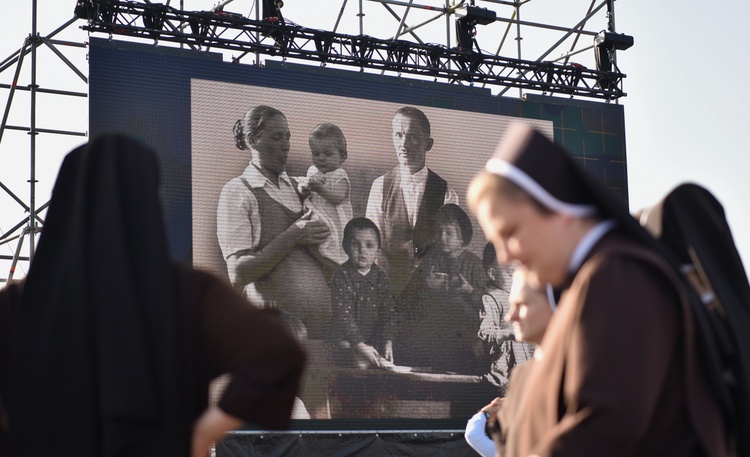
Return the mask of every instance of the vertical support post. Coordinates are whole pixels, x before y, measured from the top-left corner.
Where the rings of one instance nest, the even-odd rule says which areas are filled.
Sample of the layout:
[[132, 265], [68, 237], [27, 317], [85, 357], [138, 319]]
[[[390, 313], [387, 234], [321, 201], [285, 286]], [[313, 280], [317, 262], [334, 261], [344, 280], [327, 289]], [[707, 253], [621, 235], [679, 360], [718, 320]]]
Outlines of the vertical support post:
[[[260, 5], [261, 0], [255, 0], [255, 17], [256, 21], [260, 22], [260, 13], [261, 3]], [[260, 56], [260, 51], [256, 49], [255, 56], [255, 63], [257, 67], [261, 67]], [[256, 29], [255, 36], [256, 44], [260, 44], [260, 32]]]
[[[520, 10], [521, 4], [519, 0], [516, 0], [514, 5], [516, 21], [516, 29], [517, 53], [517, 57], [520, 61], [522, 58], [522, 48], [521, 41], [522, 41], [520, 20], [521, 22]], [[519, 98], [523, 98], [523, 89], [519, 87]]]
[[364, 35], [363, 24], [364, 13], [363, 10], [363, 0], [359, 0], [359, 12], [358, 16], [359, 20], [359, 34], [360, 36]]
[[[608, 0], [607, 5], [608, 30], [608, 31], [612, 33], [616, 33], [615, 21], [614, 0]], [[612, 62], [615, 69], [617, 68], [616, 61], [616, 51], [614, 48], [612, 51]]]
[[[445, 14], [446, 22], [446, 48], [450, 50], [452, 46], [451, 39], [451, 14]], [[450, 6], [450, 0], [445, 0], [445, 7], [447, 12]], [[451, 68], [451, 63], [450, 59], [447, 59], [447, 64], [449, 71]]]
[[29, 221], [28, 225], [29, 245], [29, 262], [33, 261], [35, 249], [35, 237], [37, 233], [35, 191], [36, 180], [35, 171], [35, 167], [36, 137], [38, 133], [36, 130], [36, 112], [37, 78], [37, 50], [39, 42], [39, 38], [37, 28], [37, 0], [33, 0], [32, 7], [31, 68], [30, 101], [31, 99], [30, 128], [30, 166], [29, 189], [30, 194], [29, 207]]
[[[180, 11], [184, 11], [184, 0], [180, 0]], [[183, 49], [184, 45], [184, 44], [181, 40], [180, 44], [180, 48]], [[185, 23], [181, 23], [180, 26], [180, 31], [184, 30], [182, 27], [184, 24]]]
[[[612, 33], [616, 33], [614, 4], [615, 0], [607, 0], [607, 11], [608, 27], [608, 31]], [[613, 48], [610, 52], [611, 60], [613, 66], [613, 70], [619, 71], [617, 64], [617, 56], [616, 49]], [[619, 98], [615, 98], [615, 104], [619, 104]], [[609, 99], [606, 100], [609, 102]]]

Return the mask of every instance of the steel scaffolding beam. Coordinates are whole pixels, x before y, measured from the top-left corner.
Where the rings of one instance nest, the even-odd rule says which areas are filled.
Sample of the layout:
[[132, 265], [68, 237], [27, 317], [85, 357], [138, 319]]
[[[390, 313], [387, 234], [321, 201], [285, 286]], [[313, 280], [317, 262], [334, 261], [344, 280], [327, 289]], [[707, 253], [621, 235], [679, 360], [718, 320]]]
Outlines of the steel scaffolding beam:
[[[255, 53], [334, 65], [373, 69], [400, 74], [411, 74], [454, 82], [476, 83], [538, 91], [544, 93], [612, 100], [625, 96], [622, 87], [623, 74], [615, 66], [613, 71], [599, 71], [576, 64], [524, 60], [437, 45], [398, 40], [386, 40], [363, 35], [349, 35], [307, 28], [294, 24], [249, 19], [237, 14], [215, 11], [192, 12], [179, 10], [167, 5], [108, 0], [90, 2], [88, 7], [78, 11], [79, 16], [88, 22], [82, 28], [90, 32], [133, 37], [157, 41], [180, 43], [206, 51], [213, 49], [240, 51], [243, 55]], [[175, 28], [169, 24], [186, 24]]]
[[[246, 19], [240, 14], [221, 11], [231, 2], [235, 7], [241, 1], [217, 0], [211, 11], [186, 11], [186, 1], [161, 0], [166, 6], [150, 0], [132, 2], [105, 0], [72, 0], [79, 17], [69, 19], [46, 35], [37, 34], [37, 0], [31, 3], [32, 26], [30, 35], [17, 37], [22, 46], [0, 62], [0, 74], [13, 77], [0, 85], [0, 94], [7, 101], [0, 115], [0, 140], [4, 152], [10, 148], [18, 132], [27, 133], [30, 152], [28, 184], [29, 196], [0, 182], [0, 196], [7, 194], [13, 203], [23, 210], [25, 216], [9, 230], [0, 233], [0, 247], [12, 241], [18, 243], [11, 256], [0, 256], [3, 271], [7, 260], [12, 260], [10, 278], [18, 262], [27, 262], [34, 256], [35, 238], [43, 227], [46, 202], [39, 207], [36, 200], [36, 161], [37, 139], [41, 133], [71, 138], [87, 136], [86, 128], [41, 128], [37, 123], [36, 97], [41, 93], [83, 99], [88, 95], [70, 84], [87, 84], [86, 66], [76, 67], [64, 53], [67, 49], [85, 48], [83, 33], [80, 40], [70, 31], [87, 19], [86, 30], [165, 43], [179, 43], [179, 47], [218, 52], [240, 50], [234, 61], [253, 58], [256, 65], [263, 65], [261, 55], [346, 68], [420, 77], [460, 84], [478, 84], [500, 88], [494, 93], [502, 95], [515, 88], [520, 96], [529, 91], [551, 95], [557, 94], [617, 102], [625, 93], [621, 90], [624, 76], [617, 67], [614, 49], [609, 55], [613, 71], [601, 72], [568, 62], [568, 57], [592, 50], [593, 46], [577, 48], [578, 37], [592, 37], [601, 32], [582, 29], [599, 11], [606, 11], [606, 31], [615, 34], [614, 0], [587, 0], [585, 18], [572, 27], [527, 20], [533, 17], [526, 13], [521, 21], [520, 9], [532, 0], [482, 0], [476, 3], [497, 4], [506, 14], [496, 16], [498, 45], [496, 54], [453, 49], [452, 36], [456, 10], [475, 3], [469, 0], [342, 0], [335, 10], [326, 10], [336, 2], [317, 2], [322, 14], [337, 14], [333, 32], [301, 27], [289, 21], [280, 24], [262, 20], [260, 0], [244, 0], [252, 5]], [[60, 80], [68, 86], [54, 89], [37, 84], [36, 50], [50, 49], [56, 60], [64, 62], [76, 76], [70, 80]], [[364, 35], [365, 13], [363, 4], [376, 4], [388, 13], [385, 19], [395, 19], [396, 36], [377, 38]], [[532, 61], [521, 58], [522, 27], [524, 32], [565, 33], [558, 41]], [[8, 117], [14, 97], [22, 92], [30, 101], [28, 125]], [[429, 44], [428, 25], [443, 17], [445, 23], [445, 45]], [[336, 33], [344, 22], [344, 10], [350, 6], [355, 9], [359, 35]], [[20, 82], [21, 67], [31, 67], [31, 81]], [[567, 38], [574, 36], [572, 46], [558, 49]], [[537, 44], [547, 41], [535, 35], [525, 37]], [[512, 40], [516, 41], [517, 53], [507, 46]], [[501, 49], [506, 55], [515, 54], [515, 59], [500, 57]], [[562, 55], [542, 61], [558, 50]], [[64, 31], [75, 41], [62, 39]], [[528, 59], [532, 53], [525, 49], [524, 57]], [[5, 21], [17, 21], [16, 17], [8, 16]], [[16, 144], [12, 151], [22, 150]], [[0, 277], [0, 288], [6, 278]], [[195, 0], [191, 4], [204, 4]]]

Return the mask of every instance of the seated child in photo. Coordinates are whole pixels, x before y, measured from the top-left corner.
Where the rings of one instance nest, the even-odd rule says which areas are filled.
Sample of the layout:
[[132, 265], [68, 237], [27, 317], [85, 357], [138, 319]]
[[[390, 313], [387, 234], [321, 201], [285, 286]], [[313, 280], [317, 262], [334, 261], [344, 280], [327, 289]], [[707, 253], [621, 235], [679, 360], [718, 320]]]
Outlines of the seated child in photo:
[[312, 212], [311, 217], [326, 222], [331, 233], [327, 240], [318, 246], [317, 250], [321, 256], [340, 265], [346, 261], [347, 257], [342, 247], [343, 230], [346, 224], [353, 216], [350, 195], [350, 183], [347, 173], [341, 166], [347, 157], [347, 149], [346, 140], [342, 131], [338, 126], [328, 123], [323, 123], [317, 125], [309, 134], [308, 142], [311, 151], [313, 164], [309, 167], [306, 177], [296, 178], [299, 192], [305, 197], [304, 206], [305, 212]]
[[482, 296], [483, 310], [480, 314], [480, 326], [478, 336], [485, 344], [485, 351], [490, 361], [490, 371], [484, 376], [488, 381], [500, 389], [500, 396], [504, 395], [511, 371], [515, 366], [526, 360], [533, 350], [527, 349], [523, 343], [516, 342], [512, 324], [503, 318], [509, 310], [509, 296], [514, 268], [511, 264], [498, 264], [495, 248], [491, 243], [487, 243], [484, 250], [482, 261], [489, 280]]
[[466, 249], [472, 238], [472, 225], [468, 215], [456, 204], [446, 204], [435, 213], [434, 224], [433, 245], [410, 277], [399, 299], [398, 313], [400, 326], [397, 356], [400, 364], [421, 367], [428, 367], [435, 371], [468, 374], [486, 374], [489, 369], [482, 342], [479, 338], [480, 314], [483, 310], [481, 298], [487, 282], [487, 276], [481, 261], [477, 256]]
[[335, 338], [342, 342], [344, 364], [353, 364], [361, 368], [385, 365], [393, 362], [392, 326], [393, 301], [387, 276], [375, 263], [381, 247], [380, 233], [376, 225], [369, 219], [361, 217], [350, 220], [343, 231], [343, 247], [349, 259], [334, 272], [331, 287], [331, 301], [333, 312]]

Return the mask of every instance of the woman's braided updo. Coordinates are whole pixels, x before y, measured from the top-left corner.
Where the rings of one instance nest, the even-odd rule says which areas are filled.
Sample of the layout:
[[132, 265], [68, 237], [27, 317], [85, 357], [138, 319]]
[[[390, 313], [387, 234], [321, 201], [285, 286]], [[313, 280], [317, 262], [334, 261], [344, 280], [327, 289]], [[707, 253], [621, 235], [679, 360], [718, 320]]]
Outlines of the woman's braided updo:
[[252, 108], [246, 112], [242, 119], [237, 120], [233, 128], [236, 147], [241, 150], [248, 150], [256, 137], [263, 131], [268, 120], [276, 116], [280, 116], [285, 117], [282, 112], [272, 107], [264, 105], [259, 105]]

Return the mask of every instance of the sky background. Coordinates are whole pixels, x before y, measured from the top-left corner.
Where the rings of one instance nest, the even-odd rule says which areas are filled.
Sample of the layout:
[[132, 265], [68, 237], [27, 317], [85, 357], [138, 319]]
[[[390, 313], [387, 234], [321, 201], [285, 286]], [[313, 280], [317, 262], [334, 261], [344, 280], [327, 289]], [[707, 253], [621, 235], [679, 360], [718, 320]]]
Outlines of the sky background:
[[[681, 182], [696, 182], [710, 189], [723, 203], [740, 252], [746, 264], [750, 258], [750, 218], [747, 213], [750, 196], [750, 157], [746, 151], [750, 94], [743, 84], [750, 62], [744, 55], [750, 44], [746, 21], [750, 14], [750, 3], [732, 0], [708, 7], [705, 2], [621, 0], [615, 2], [616, 31], [634, 36], [635, 46], [617, 54], [619, 68], [627, 75], [623, 88], [628, 95], [619, 100], [625, 110], [630, 207], [632, 211], [655, 203], [672, 188]], [[0, 140], [0, 181], [28, 205], [31, 161], [29, 134], [7, 129]], [[85, 142], [86, 137], [39, 134], [36, 141], [36, 207], [47, 201], [63, 156], [74, 147]], [[41, 94], [37, 98], [37, 127], [82, 132], [88, 127], [86, 98]], [[532, 0], [521, 7], [521, 20], [572, 27], [585, 16], [591, 0]], [[13, 2], [5, 0], [0, 8], [0, 61], [11, 55], [31, 32], [32, 0]], [[342, 5], [342, 0], [286, 0], [282, 12], [286, 18], [306, 27], [332, 30]], [[46, 47], [40, 49], [37, 60], [37, 83], [40, 87], [86, 93], [87, 85]], [[44, 37], [73, 17], [74, 0], [38, 0], [38, 33]], [[399, 24], [378, 2], [362, 0], [365, 34], [382, 38], [392, 37]], [[535, 60], [562, 36], [559, 32], [522, 27], [522, 59]], [[0, 233], [5, 233], [25, 217], [24, 209], [0, 188]], [[30, 121], [30, 98], [27, 92], [17, 91], [9, 112], [8, 125], [28, 126]], [[477, 40], [482, 49], [494, 54], [506, 27], [503, 22], [478, 28]], [[350, 34], [359, 34], [358, 0], [348, 1], [338, 31]], [[446, 44], [446, 22], [444, 17], [415, 32], [425, 41]], [[58, 46], [65, 56], [86, 74], [86, 49]], [[55, 38], [80, 43], [88, 38], [79, 28], [84, 22], [78, 20]], [[255, 18], [252, 0], [234, 0], [225, 9]], [[405, 22], [411, 26], [433, 17], [436, 13], [412, 8]], [[517, 57], [515, 27], [500, 51], [502, 56]], [[499, 17], [510, 18], [511, 7], [478, 0], [476, 4], [496, 11]], [[198, 0], [183, 0], [185, 10], [209, 10], [216, 2]], [[31, 55], [25, 58], [18, 81], [19, 87], [30, 84]], [[590, 19], [584, 30], [598, 31], [607, 27], [603, 12]], [[592, 49], [570, 59], [594, 69]], [[15, 66], [0, 72], [0, 84], [11, 85]], [[0, 245], [0, 255], [13, 255], [18, 239]], [[554, 60], [570, 48], [570, 39], [546, 57]], [[8, 277], [10, 261], [0, 260], [0, 280]], [[418, 0], [413, 3], [440, 7], [442, 0]], [[1, 88], [0, 107], [5, 108], [10, 90]], [[23, 276], [29, 265], [21, 261], [15, 277]], [[576, 49], [591, 45], [592, 38], [583, 36]], [[515, 88], [504, 95], [517, 98], [519, 92]], [[28, 255], [28, 237], [24, 242], [22, 255]], [[172, 1], [170, 6], [179, 7], [180, 1]], [[400, 14], [405, 8], [392, 6]]]

